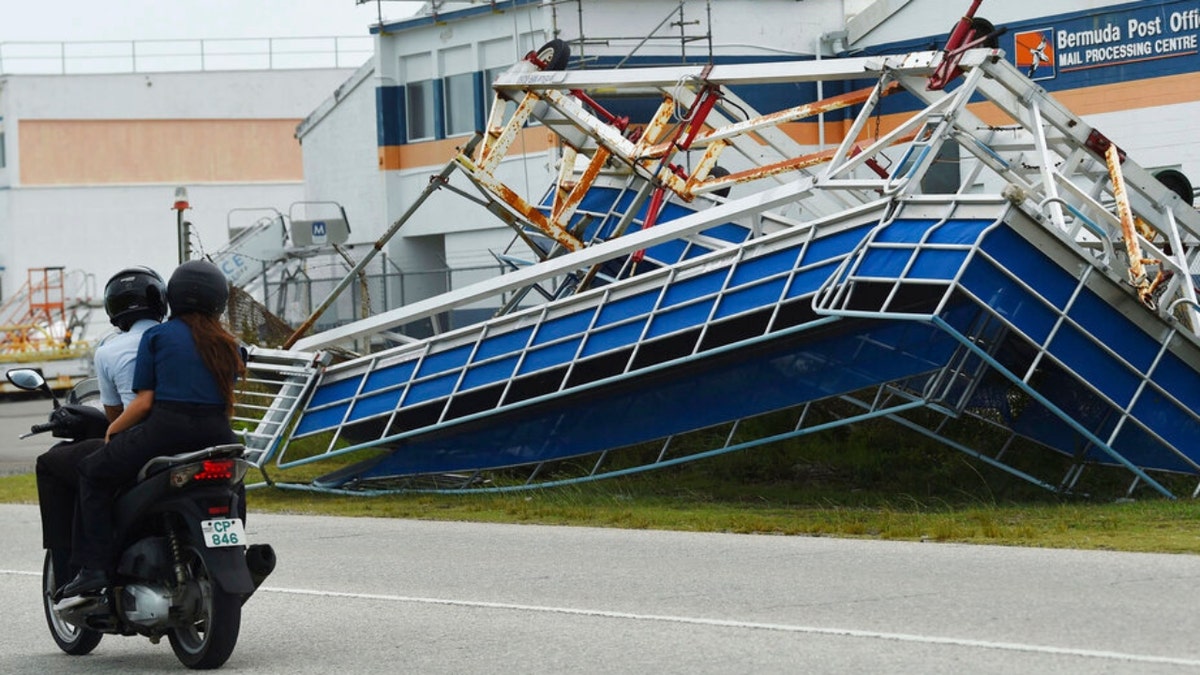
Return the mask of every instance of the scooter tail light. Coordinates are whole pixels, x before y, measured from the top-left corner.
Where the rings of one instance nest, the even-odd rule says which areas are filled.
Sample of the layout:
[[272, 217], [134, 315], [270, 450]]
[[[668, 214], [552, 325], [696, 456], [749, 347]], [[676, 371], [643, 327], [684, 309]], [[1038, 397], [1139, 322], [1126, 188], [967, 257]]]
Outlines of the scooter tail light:
[[224, 459], [207, 459], [202, 461], [181, 466], [171, 470], [170, 477], [170, 483], [172, 487], [181, 488], [194, 482], [203, 483], [235, 483], [242, 480], [246, 472], [248, 466], [245, 462], [234, 459], [226, 458]]

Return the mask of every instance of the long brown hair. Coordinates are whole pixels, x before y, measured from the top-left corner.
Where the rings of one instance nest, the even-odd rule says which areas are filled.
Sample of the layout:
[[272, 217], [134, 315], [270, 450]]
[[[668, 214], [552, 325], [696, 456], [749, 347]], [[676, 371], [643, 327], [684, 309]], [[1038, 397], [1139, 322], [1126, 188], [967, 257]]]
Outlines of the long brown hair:
[[245, 369], [237, 339], [225, 329], [217, 315], [210, 315], [198, 312], [188, 312], [178, 316], [189, 328], [199, 354], [216, 381], [226, 405], [226, 415], [232, 418], [234, 405], [234, 386], [236, 378], [244, 374]]

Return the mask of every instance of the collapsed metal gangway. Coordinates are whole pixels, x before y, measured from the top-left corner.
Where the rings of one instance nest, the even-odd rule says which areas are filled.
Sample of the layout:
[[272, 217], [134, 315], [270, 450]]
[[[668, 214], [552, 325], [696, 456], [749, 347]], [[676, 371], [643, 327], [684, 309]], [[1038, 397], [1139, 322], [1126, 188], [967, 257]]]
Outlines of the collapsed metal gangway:
[[[1122, 466], [1137, 484], [1171, 496], [1156, 474], [1200, 475], [1200, 345], [1192, 274], [1200, 240], [1200, 216], [1175, 193], [1005, 61], [1000, 50], [983, 48], [852, 59], [611, 71], [545, 71], [537, 54], [500, 79], [487, 134], [454, 159], [480, 205], [512, 226], [532, 258], [506, 275], [296, 341], [289, 358], [309, 365], [287, 386], [294, 395], [243, 422], [266, 443], [257, 457], [267, 477], [305, 465], [330, 468], [300, 488], [336, 491], [525, 489], [622, 475], [748, 448], [866, 419], [883, 418], [919, 431], [1021, 478], [1054, 490], [1072, 490], [1086, 466]], [[520, 195], [496, 178], [496, 167], [533, 117], [558, 136], [563, 148], [560, 178], [542, 197]], [[490, 320], [334, 363], [319, 356], [359, 338], [396, 333], [407, 325], [483, 302], [497, 311]], [[760, 114], [736, 93], [743, 87], [791, 82], [814, 92], [817, 80], [834, 96]], [[659, 110], [639, 126], [607, 111], [598, 95], [661, 98]], [[1034, 475], [1014, 456], [1016, 443], [1062, 456], [1071, 464], [1065, 476]], [[799, 121], [839, 112], [840, 139], [832, 149], [804, 145]], [[1000, 448], [971, 447], [952, 432], [967, 420], [994, 428]], [[745, 420], [790, 415], [790, 431], [747, 438]], [[946, 160], [956, 162], [953, 185], [928, 180]]]

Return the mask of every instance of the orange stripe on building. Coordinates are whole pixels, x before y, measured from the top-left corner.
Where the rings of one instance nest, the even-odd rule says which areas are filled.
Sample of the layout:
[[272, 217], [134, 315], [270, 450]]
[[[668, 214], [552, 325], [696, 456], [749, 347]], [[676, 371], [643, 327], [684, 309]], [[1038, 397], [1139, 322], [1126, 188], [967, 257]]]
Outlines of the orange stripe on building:
[[20, 181], [24, 185], [160, 183], [257, 182], [303, 181], [303, 165], [300, 145], [294, 136], [299, 119], [217, 119], [211, 120], [19, 120], [20, 164]]
[[[456, 137], [450, 139], [412, 143], [398, 146], [381, 146], [378, 151], [379, 170], [410, 170], [442, 166], [452, 159], [461, 147], [467, 143], [470, 137]], [[542, 152], [555, 145], [555, 135], [543, 128], [534, 127], [523, 130], [510, 149], [510, 155], [518, 155], [528, 153]]]
[[[1129, 111], [1158, 106], [1185, 104], [1200, 101], [1200, 72], [1175, 75], [1078, 89], [1051, 92], [1051, 96], [1075, 114], [1080, 116]], [[815, 144], [818, 125], [814, 122], [781, 125], [782, 130], [802, 144]], [[970, 104], [968, 108], [984, 122], [990, 124], [1007, 124], [1012, 122], [989, 103]], [[880, 134], [886, 133], [911, 117], [911, 111], [901, 114], [887, 114], [879, 116], [877, 125]], [[853, 122], [847, 120], [826, 124], [826, 144], [839, 143]], [[874, 120], [863, 133], [864, 137], [874, 137], [876, 124]]]
[[[1150, 79], [1056, 92], [1051, 95], [1077, 115], [1086, 115], [1133, 110], [1155, 106], [1200, 102], [1200, 73], [1188, 73]], [[379, 147], [379, 168], [383, 170], [418, 169], [439, 166], [450, 160], [464, 142], [464, 138]], [[524, 137], [513, 145], [510, 154], [542, 152], [556, 144], [554, 136], [545, 130], [535, 127], [522, 131]], [[816, 146], [819, 142], [819, 124], [815, 121], [782, 123], [777, 127], [801, 145]], [[911, 119], [911, 112], [880, 115], [862, 132], [865, 139], [890, 132], [899, 124]], [[827, 120], [825, 126], [825, 146], [840, 143], [853, 120]], [[999, 124], [1010, 122], [989, 104], [973, 104], [968, 107], [986, 123]], [[764, 140], [752, 134], [752, 138], [764, 145]]]

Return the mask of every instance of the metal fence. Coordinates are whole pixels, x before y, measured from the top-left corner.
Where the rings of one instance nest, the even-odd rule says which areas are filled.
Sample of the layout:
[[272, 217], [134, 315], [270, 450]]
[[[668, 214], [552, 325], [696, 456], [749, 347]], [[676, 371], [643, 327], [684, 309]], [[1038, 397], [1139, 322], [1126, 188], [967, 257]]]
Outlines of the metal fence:
[[114, 41], [35, 42], [0, 42], [0, 74], [84, 74], [172, 72], [322, 68], [356, 68], [374, 54], [373, 36], [326, 36], [313, 37]]
[[[423, 299], [433, 294], [463, 287], [505, 272], [499, 265], [422, 271], [400, 271], [381, 260], [379, 267], [363, 271], [365, 279], [355, 280], [326, 310], [314, 324], [313, 331], [319, 332]], [[332, 265], [328, 269], [316, 264], [305, 273], [272, 279], [263, 286], [261, 278], [249, 290], [236, 293], [230, 308], [230, 322], [245, 339], [264, 346], [276, 346], [282, 343], [291, 333], [336, 286], [341, 277]], [[413, 337], [424, 337], [491, 316], [499, 307], [498, 302], [460, 307], [416, 326], [409, 326], [397, 332]]]

